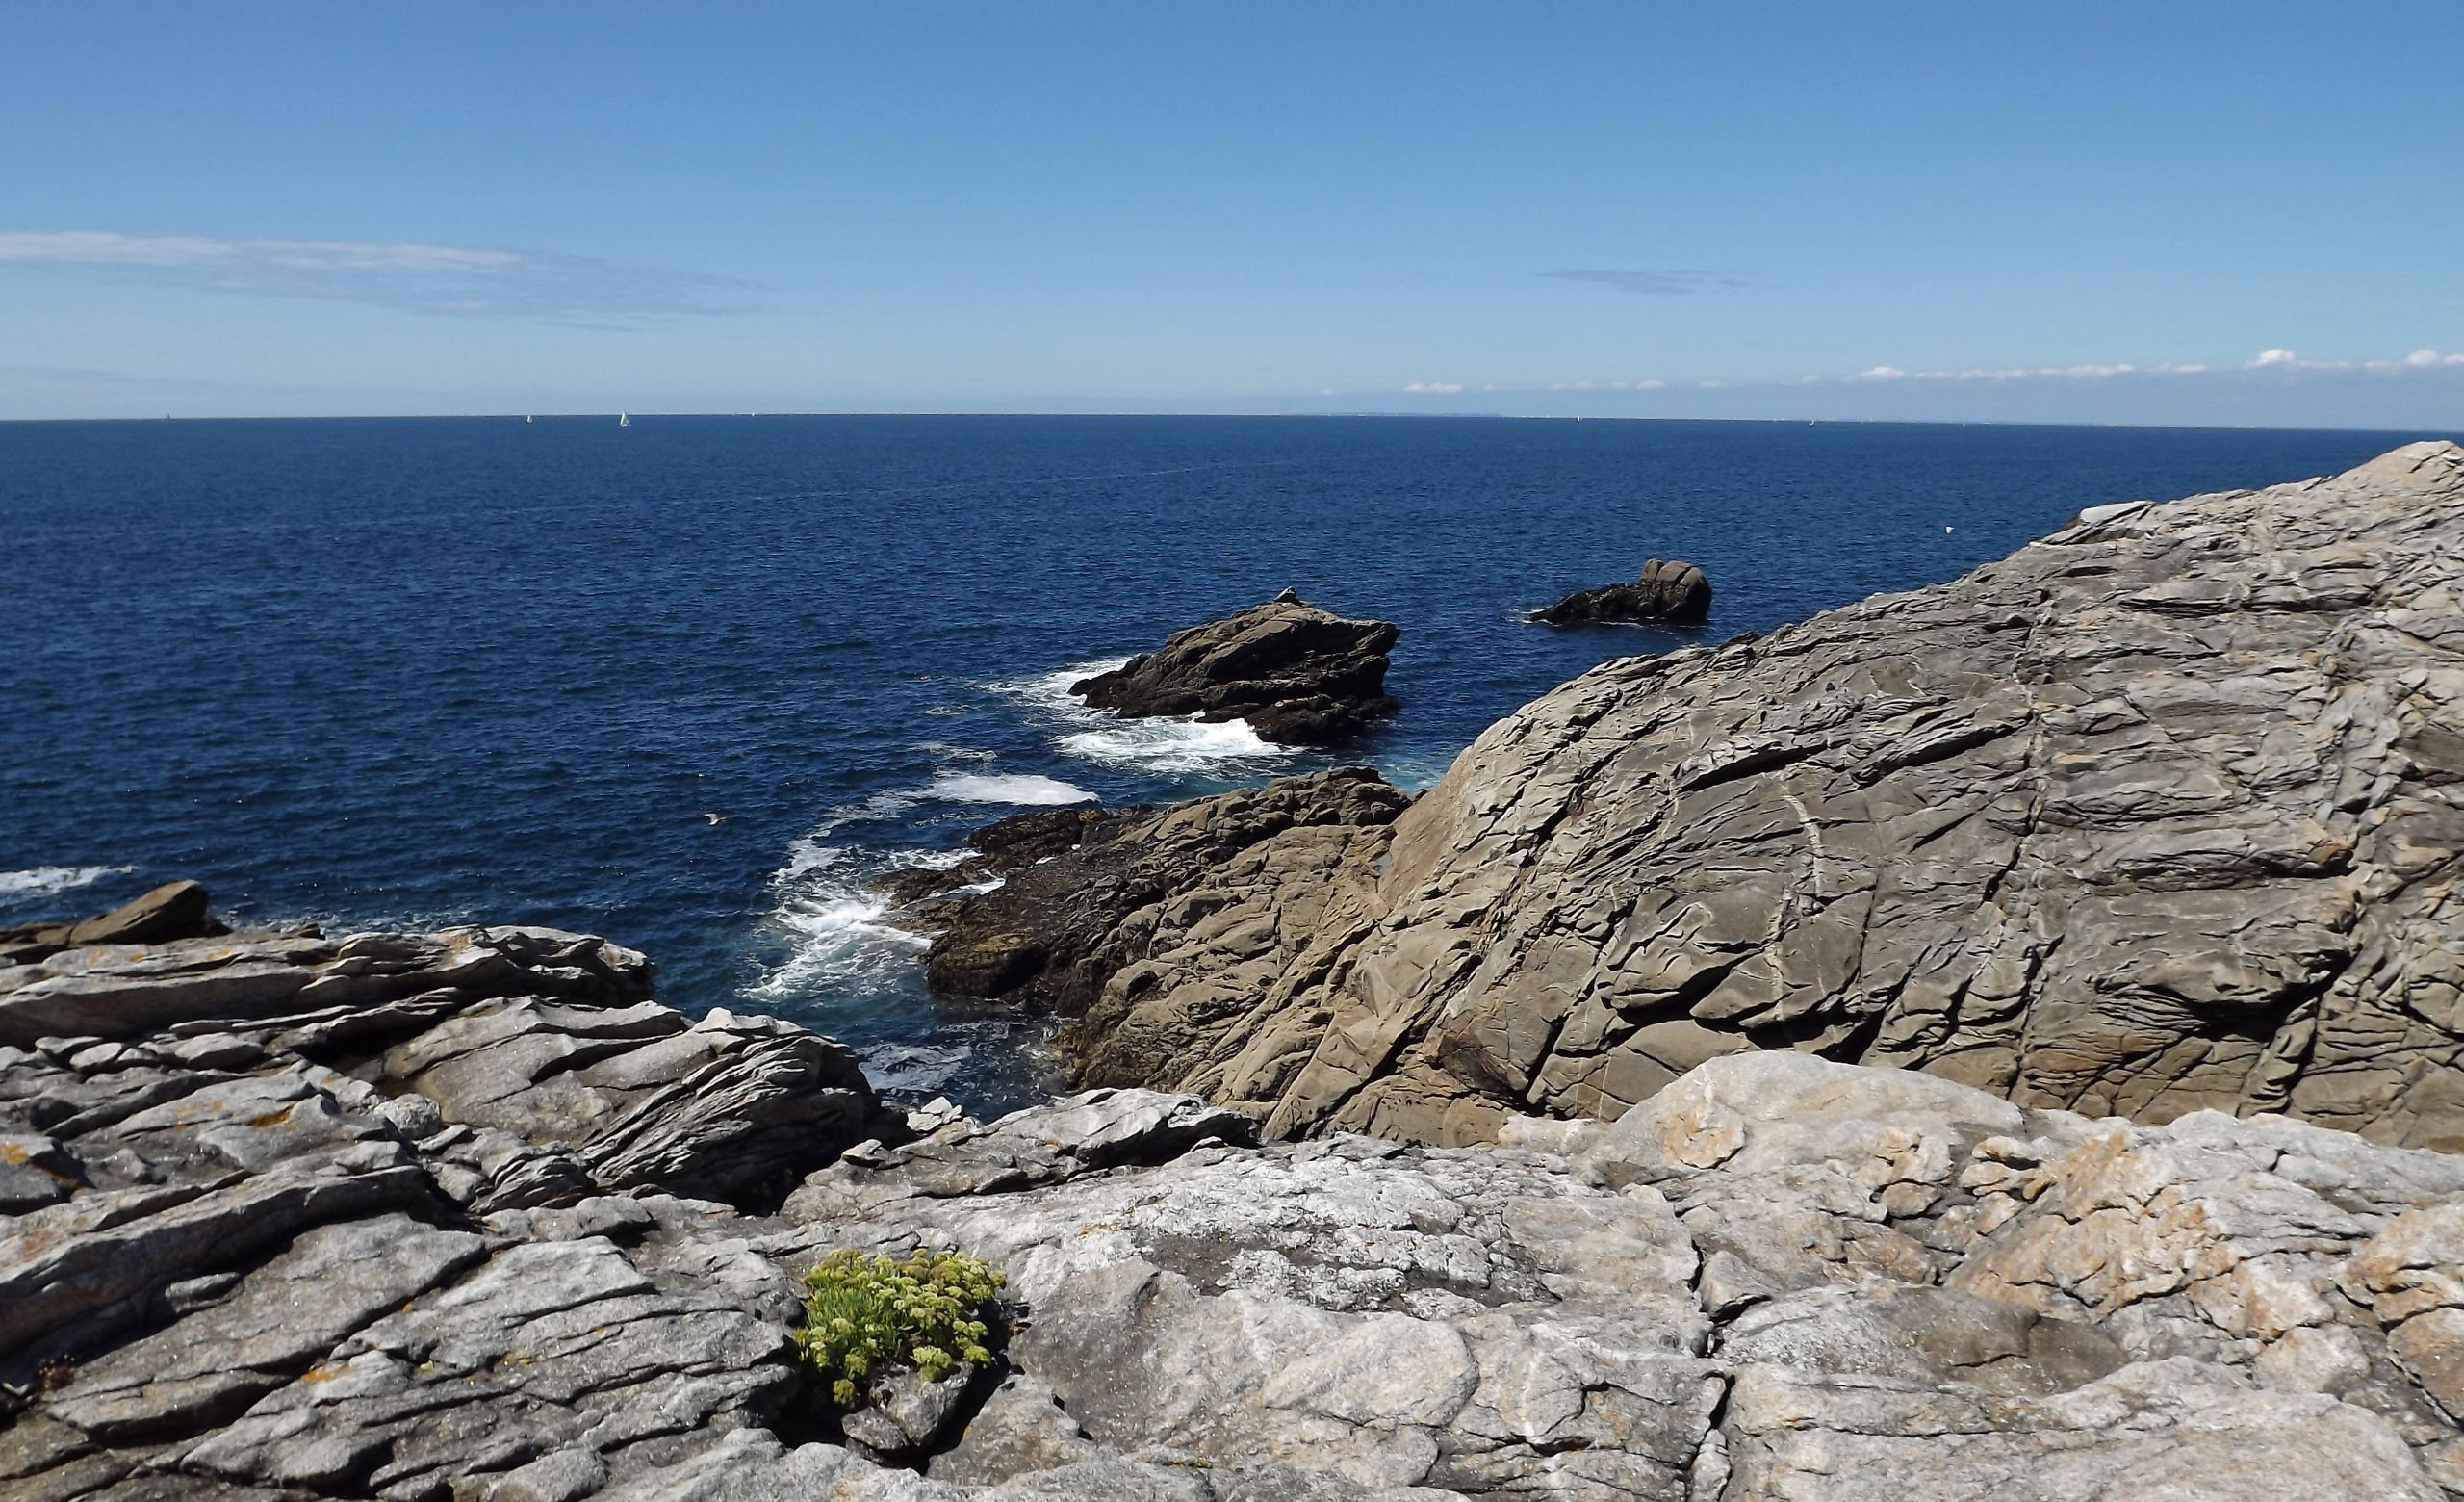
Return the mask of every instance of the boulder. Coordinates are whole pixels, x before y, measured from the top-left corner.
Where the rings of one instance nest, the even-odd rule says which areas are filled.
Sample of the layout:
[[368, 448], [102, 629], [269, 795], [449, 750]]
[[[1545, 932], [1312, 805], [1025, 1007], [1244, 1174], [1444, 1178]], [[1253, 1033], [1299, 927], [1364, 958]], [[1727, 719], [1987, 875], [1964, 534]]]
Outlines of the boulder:
[[1392, 622], [1346, 618], [1307, 604], [1288, 589], [1275, 600], [1169, 635], [1161, 649], [1133, 658], [1120, 667], [1078, 682], [1069, 690], [1093, 707], [1131, 716], [1192, 716], [1208, 721], [1245, 719], [1263, 739], [1285, 744], [1322, 745], [1348, 738], [1397, 712], [1398, 704], [1383, 691], [1389, 653], [1400, 632]]
[[1577, 591], [1545, 608], [1530, 612], [1530, 621], [1557, 626], [1624, 623], [1699, 625], [1707, 619], [1713, 590], [1707, 577], [1699, 567], [1683, 560], [1648, 559], [1637, 579]]

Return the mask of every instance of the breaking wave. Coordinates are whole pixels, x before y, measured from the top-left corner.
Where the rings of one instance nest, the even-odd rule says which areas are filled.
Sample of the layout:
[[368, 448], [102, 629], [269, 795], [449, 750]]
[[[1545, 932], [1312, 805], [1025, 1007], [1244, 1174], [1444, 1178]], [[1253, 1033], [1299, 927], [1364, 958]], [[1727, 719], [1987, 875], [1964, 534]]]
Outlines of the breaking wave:
[[48, 896], [86, 886], [107, 877], [131, 872], [135, 868], [123, 866], [61, 867], [53, 866], [0, 872], [0, 903]]
[[1268, 770], [1291, 760], [1290, 753], [1265, 740], [1244, 720], [1206, 722], [1194, 717], [1126, 718], [1088, 707], [1069, 690], [1076, 682], [1122, 666], [1129, 659], [1118, 658], [1079, 663], [1054, 672], [984, 686], [1024, 703], [1049, 725], [1051, 744], [1064, 753], [1098, 764], [1167, 776], [1201, 774], [1229, 779]]

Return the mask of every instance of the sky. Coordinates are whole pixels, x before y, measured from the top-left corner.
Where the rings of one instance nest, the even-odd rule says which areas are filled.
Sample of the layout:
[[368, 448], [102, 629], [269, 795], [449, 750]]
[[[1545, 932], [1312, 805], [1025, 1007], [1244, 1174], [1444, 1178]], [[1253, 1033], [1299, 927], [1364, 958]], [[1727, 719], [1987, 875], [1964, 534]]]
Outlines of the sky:
[[1999, 4], [1173, 0], [719, 4], [0, 2], [0, 418], [594, 411], [1378, 411], [2464, 428], [2464, 4], [2272, 1]]

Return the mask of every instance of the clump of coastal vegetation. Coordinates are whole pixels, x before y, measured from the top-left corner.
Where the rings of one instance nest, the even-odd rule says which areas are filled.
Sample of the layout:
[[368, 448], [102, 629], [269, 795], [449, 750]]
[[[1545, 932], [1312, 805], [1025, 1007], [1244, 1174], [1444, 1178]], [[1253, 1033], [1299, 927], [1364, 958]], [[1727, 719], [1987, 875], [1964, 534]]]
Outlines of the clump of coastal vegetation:
[[988, 1361], [986, 1314], [1007, 1277], [977, 1258], [957, 1253], [919, 1250], [901, 1260], [842, 1249], [829, 1255], [805, 1277], [808, 1294], [804, 1326], [795, 1336], [803, 1360], [827, 1384], [832, 1401], [842, 1409], [855, 1407], [874, 1376], [900, 1364], [911, 1365], [928, 1381], [938, 1381], [958, 1363]]

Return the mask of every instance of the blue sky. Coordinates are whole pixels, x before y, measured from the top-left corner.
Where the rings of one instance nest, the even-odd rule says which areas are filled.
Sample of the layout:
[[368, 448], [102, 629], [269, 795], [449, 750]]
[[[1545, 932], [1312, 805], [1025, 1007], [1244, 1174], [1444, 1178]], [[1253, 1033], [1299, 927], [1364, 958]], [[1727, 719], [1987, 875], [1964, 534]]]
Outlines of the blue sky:
[[0, 10], [0, 417], [253, 413], [747, 410], [1476, 411], [2464, 427], [2464, 4], [1812, 4], [1123, 3], [789, 5], [167, 3]]

